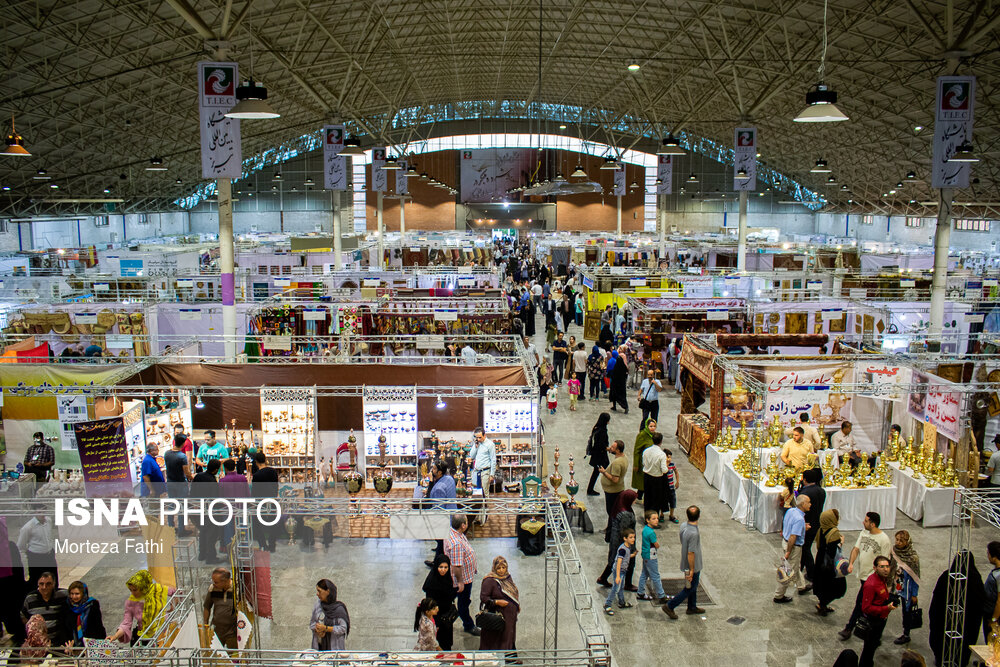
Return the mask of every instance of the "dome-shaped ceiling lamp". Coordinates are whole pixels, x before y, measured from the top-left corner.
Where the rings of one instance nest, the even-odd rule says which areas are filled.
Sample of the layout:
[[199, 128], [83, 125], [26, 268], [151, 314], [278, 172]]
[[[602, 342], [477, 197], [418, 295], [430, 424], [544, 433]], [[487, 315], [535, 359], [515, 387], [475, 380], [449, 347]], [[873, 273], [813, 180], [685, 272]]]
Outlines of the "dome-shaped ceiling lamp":
[[161, 157], [155, 156], [150, 159], [149, 164], [145, 169], [147, 171], [166, 171], [167, 167]]
[[672, 133], [668, 133], [658, 150], [657, 153], [661, 155], [675, 155], [682, 156], [687, 154], [687, 150], [681, 147], [679, 140]]
[[816, 161], [814, 167], [809, 171], [812, 173], [830, 173], [831, 171], [826, 160], [821, 158]]
[[6, 137], [6, 148], [0, 154], [8, 156], [23, 157], [28, 157], [32, 154], [25, 148], [23, 138], [17, 133], [14, 120], [14, 116], [12, 113], [11, 120], [11, 130]]
[[583, 170], [582, 165], [578, 164], [575, 169], [571, 174], [570, 177], [575, 178], [580, 178], [587, 177], [587, 173]]
[[338, 155], [347, 155], [351, 156], [364, 155], [360, 140], [352, 134], [347, 136], [344, 142], [344, 146]]
[[386, 156], [385, 162], [383, 166], [383, 170], [401, 170], [396, 157], [390, 156]]
[[829, 88], [823, 81], [825, 72], [825, 60], [827, 48], [827, 10], [828, 0], [824, 0], [823, 27], [821, 57], [818, 73], [819, 82], [814, 85], [806, 94], [806, 106], [793, 120], [797, 122], [807, 123], [836, 122], [849, 120], [849, 117], [836, 107], [837, 93]]
[[244, 120], [267, 119], [273, 119], [281, 116], [267, 102], [267, 89], [255, 82], [253, 75], [254, 71], [253, 37], [250, 31], [248, 18], [248, 32], [250, 36], [250, 78], [237, 87], [236, 92], [237, 104], [224, 115], [229, 118]]
[[957, 147], [956, 152], [949, 158], [948, 162], [967, 163], [974, 163], [979, 162], [979, 158], [974, 154], [971, 142], [965, 141]]
[[620, 167], [618, 163], [614, 158], [609, 156], [605, 158], [605, 160], [601, 167], [601, 170], [618, 170]]

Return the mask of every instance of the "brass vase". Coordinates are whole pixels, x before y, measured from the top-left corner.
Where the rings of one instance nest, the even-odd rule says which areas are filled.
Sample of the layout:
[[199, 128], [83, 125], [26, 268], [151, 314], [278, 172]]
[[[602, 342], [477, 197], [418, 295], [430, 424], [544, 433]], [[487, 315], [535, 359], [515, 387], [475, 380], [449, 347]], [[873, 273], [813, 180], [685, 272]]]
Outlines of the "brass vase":
[[551, 485], [554, 493], [557, 493], [558, 487], [562, 484], [563, 478], [559, 471], [559, 460], [560, 454], [558, 446], [556, 446], [554, 452], [554, 462], [553, 471], [548, 477], [550, 485]]
[[357, 449], [356, 447], [357, 439], [352, 428], [348, 439], [350, 462], [350, 469], [344, 475], [344, 481], [345, 487], [349, 495], [353, 497], [361, 491], [365, 485], [365, 477], [357, 469]]
[[379, 436], [378, 444], [380, 455], [379, 467], [373, 474], [373, 487], [378, 494], [383, 498], [387, 496], [391, 490], [393, 485], [393, 475], [392, 470], [388, 468], [385, 460], [387, 445], [386, 437], [384, 434]]

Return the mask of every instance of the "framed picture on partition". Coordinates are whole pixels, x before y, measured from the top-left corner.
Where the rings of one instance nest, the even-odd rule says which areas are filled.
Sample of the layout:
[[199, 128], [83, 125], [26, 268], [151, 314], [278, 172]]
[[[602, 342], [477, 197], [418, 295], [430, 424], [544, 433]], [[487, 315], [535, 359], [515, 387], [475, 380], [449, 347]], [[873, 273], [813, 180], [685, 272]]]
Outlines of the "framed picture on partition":
[[600, 324], [601, 322], [599, 314], [591, 313], [586, 313], [584, 324], [584, 339], [596, 341], [600, 338]]
[[846, 333], [847, 315], [845, 311], [839, 319], [833, 319], [829, 320], [829, 329], [830, 333]]
[[940, 377], [955, 383], [962, 383], [963, 368], [963, 364], [959, 363], [952, 363], [948, 364], [939, 364], [936, 370], [936, 374]]
[[1000, 396], [996, 393], [992, 393], [988, 399], [987, 408], [988, 414], [990, 418], [1000, 415]]
[[808, 313], [804, 312], [787, 312], [785, 315], [785, 334], [805, 334], [807, 331]]

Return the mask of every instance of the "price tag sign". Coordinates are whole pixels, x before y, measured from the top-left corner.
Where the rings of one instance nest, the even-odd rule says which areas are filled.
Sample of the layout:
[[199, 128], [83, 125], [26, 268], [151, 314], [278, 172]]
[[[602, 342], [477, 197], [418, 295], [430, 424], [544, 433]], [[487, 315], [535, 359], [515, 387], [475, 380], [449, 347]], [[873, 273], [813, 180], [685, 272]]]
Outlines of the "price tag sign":
[[202, 318], [202, 314], [200, 309], [180, 309], [179, 314], [179, 319], [183, 321], [200, 321]]
[[176, 286], [179, 288], [189, 288], [194, 287], [194, 280], [190, 278], [180, 278], [176, 280]]
[[475, 287], [476, 283], [476, 278], [458, 278], [458, 286], [463, 287]]
[[410, 252], [420, 252], [422, 248], [418, 247], [411, 247], [409, 248]]
[[434, 311], [434, 321], [457, 321], [458, 317], [458, 311]]
[[443, 349], [445, 346], [443, 335], [422, 335], [417, 337], [416, 344], [417, 349], [431, 350], [432, 349]]
[[75, 318], [75, 324], [97, 324], [97, 313], [78, 313]]
[[807, 281], [806, 287], [808, 290], [812, 290], [816, 291], [821, 290], [823, 285], [822, 281]]
[[274, 283], [275, 287], [282, 287], [280, 288], [290, 287], [291, 283], [291, 279], [287, 279], [275, 278]]
[[646, 286], [646, 278], [630, 278], [629, 281], [629, 285], [633, 287], [640, 286]]
[[861, 299], [867, 298], [867, 288], [850, 288], [849, 293], [850, 298]]
[[105, 282], [99, 283], [93, 283], [92, 287], [95, 292], [102, 291], [110, 291], [110, 284]]
[[710, 309], [706, 311], [707, 319], [709, 321], [727, 321], [729, 318], [729, 313], [728, 309]]
[[364, 279], [362, 282], [364, 287], [379, 287], [381, 284], [381, 280], [377, 279]]
[[109, 349], [128, 349], [133, 347], [133, 336], [126, 334], [106, 334], [106, 347]]
[[303, 321], [326, 321], [327, 312], [325, 309], [305, 309], [303, 312]]
[[984, 313], [965, 313], [965, 321], [970, 324], [975, 323], [982, 323], [984, 320]]
[[267, 350], [290, 351], [292, 344], [291, 336], [262, 336], [262, 347]]
[[915, 287], [916, 283], [915, 280], [900, 280], [900, 288], [910, 288]]

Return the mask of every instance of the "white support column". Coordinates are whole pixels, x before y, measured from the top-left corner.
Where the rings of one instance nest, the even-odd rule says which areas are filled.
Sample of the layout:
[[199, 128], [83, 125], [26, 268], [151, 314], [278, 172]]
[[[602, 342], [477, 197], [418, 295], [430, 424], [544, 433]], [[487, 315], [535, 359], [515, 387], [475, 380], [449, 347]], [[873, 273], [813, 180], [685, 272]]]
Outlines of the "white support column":
[[221, 285], [224, 346], [226, 359], [231, 362], [236, 360], [236, 319], [234, 265], [234, 242], [232, 208], [231, 178], [219, 178], [217, 182]]
[[620, 238], [622, 234], [622, 195], [616, 196], [617, 202], [617, 236]]
[[405, 207], [406, 195], [402, 195], [399, 200], [400, 204], [400, 245], [401, 253], [405, 243], [406, 228], [405, 223]]
[[737, 271], [741, 273], [746, 271], [747, 231], [747, 220], [748, 192], [742, 189], [739, 194], [738, 237]]
[[333, 220], [333, 241], [334, 259], [335, 268], [339, 270], [343, 266], [342, 259], [342, 219], [341, 198], [341, 191], [335, 190], [331, 192], [332, 198]]
[[377, 207], [376, 211], [377, 217], [377, 250], [378, 256], [377, 267], [380, 271], [384, 269], [384, 232], [383, 209], [383, 191], [377, 191]]
[[666, 255], [666, 213], [665, 209], [666, 199], [665, 195], [661, 194], [657, 196], [657, 218], [659, 235], [658, 240], [659, 247], [658, 252], [659, 260], [665, 259]]
[[940, 193], [937, 222], [935, 234], [934, 269], [931, 289], [930, 320], [928, 330], [928, 341], [939, 341], [943, 328], [945, 302], [948, 266], [948, 257], [950, 242], [952, 203], [954, 192], [953, 188], [941, 188]]

